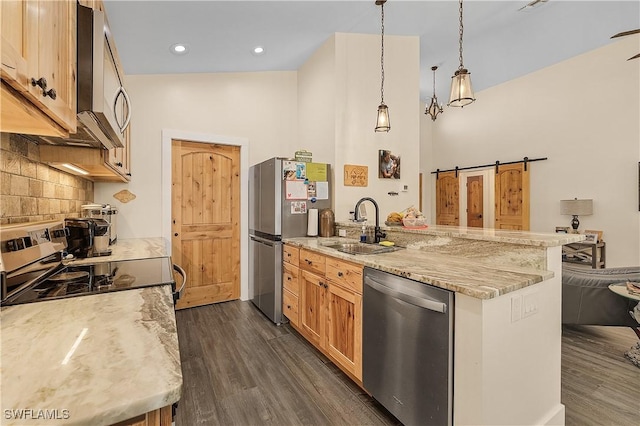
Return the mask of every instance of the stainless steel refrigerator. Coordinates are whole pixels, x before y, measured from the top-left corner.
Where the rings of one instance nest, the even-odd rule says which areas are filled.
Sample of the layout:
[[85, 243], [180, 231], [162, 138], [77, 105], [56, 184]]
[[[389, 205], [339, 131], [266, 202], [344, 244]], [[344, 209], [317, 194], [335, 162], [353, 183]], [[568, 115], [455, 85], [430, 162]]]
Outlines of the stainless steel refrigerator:
[[249, 180], [249, 296], [254, 304], [270, 319], [277, 324], [287, 321], [282, 314], [282, 238], [307, 236], [308, 210], [331, 208], [331, 190], [330, 165], [326, 164], [297, 162], [280, 158], [273, 158], [250, 167]]

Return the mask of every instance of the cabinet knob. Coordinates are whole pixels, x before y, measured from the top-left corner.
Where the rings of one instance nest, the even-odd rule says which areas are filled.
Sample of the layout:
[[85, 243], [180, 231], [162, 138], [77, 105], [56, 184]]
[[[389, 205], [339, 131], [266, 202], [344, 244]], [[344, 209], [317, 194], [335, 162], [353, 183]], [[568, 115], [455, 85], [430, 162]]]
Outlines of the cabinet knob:
[[289, 305], [287, 305], [287, 309], [291, 309], [291, 306]]
[[43, 94], [45, 94], [47, 86], [47, 83], [46, 78], [42, 77], [37, 80], [35, 78], [31, 78], [31, 85], [35, 87], [35, 86], [39, 86], [43, 91]]
[[318, 282], [318, 283], [320, 287], [324, 287], [324, 283], [320, 282]]
[[127, 176], [132, 176], [132, 174], [130, 173], [126, 173]]
[[43, 95], [44, 97], [48, 96], [53, 100], [55, 100], [57, 98], [57, 94], [55, 89], [51, 89], [45, 92], [43, 89]]
[[178, 237], [176, 236], [180, 235], [178, 233], [174, 233], [174, 236]]
[[310, 265], [312, 264], [312, 261], [307, 259], [304, 260]]
[[291, 281], [291, 277], [288, 276], [287, 279], [289, 281]]
[[338, 277], [343, 277], [343, 273], [339, 271], [338, 274], [337, 272]]
[[328, 288], [328, 284], [324, 284], [323, 286], [326, 290]]
[[119, 167], [122, 167], [123, 165], [123, 163], [122, 162], [118, 162], [115, 164]]

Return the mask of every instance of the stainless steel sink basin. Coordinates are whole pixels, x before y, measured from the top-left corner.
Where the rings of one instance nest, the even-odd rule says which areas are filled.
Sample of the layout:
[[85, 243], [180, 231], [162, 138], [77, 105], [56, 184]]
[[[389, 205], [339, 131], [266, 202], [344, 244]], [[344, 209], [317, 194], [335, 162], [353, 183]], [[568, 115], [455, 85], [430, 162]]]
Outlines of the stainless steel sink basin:
[[398, 248], [394, 246], [389, 247], [377, 245], [360, 243], [340, 243], [338, 244], [329, 245], [325, 246], [325, 247], [334, 249], [338, 251], [350, 254], [358, 255], [359, 254], [363, 255], [374, 254], [386, 253], [396, 251]]

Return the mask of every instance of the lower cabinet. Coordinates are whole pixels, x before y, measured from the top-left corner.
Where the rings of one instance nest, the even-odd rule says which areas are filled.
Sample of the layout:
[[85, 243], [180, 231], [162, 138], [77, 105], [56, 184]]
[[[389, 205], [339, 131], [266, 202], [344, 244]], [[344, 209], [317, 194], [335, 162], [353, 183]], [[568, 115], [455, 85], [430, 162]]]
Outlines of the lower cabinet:
[[172, 406], [169, 405], [134, 418], [112, 425], [113, 426], [172, 426]]
[[[299, 272], [297, 281], [299, 292], [295, 299], [287, 297], [291, 293], [287, 288], [292, 268], [285, 263], [284, 274], [284, 303], [283, 310], [293, 326], [309, 341], [331, 359], [340, 368], [358, 381], [362, 382], [362, 266], [327, 256], [300, 249]], [[290, 307], [296, 300], [299, 304], [295, 310]]]

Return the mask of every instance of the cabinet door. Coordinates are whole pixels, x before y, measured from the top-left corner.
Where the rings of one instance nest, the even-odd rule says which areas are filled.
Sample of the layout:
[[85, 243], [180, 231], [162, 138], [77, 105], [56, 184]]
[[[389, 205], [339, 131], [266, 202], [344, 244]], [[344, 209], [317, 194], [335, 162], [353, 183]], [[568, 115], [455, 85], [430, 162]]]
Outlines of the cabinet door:
[[346, 290], [330, 283], [327, 294], [327, 344], [330, 355], [343, 367], [354, 375], [358, 380], [362, 380], [362, 296], [352, 291]]
[[300, 324], [303, 332], [309, 341], [319, 347], [323, 347], [325, 343], [325, 313], [324, 304], [326, 289], [327, 285], [324, 278], [305, 271], [301, 271], [301, 275], [299, 280], [300, 286], [299, 314]]
[[0, 4], [0, 21], [2, 30], [0, 51], [2, 60], [1, 73], [2, 79], [18, 91], [25, 91], [29, 90], [28, 67], [28, 52], [37, 51], [37, 37], [28, 36], [27, 31], [33, 31], [37, 34], [37, 7], [32, 6], [38, 2], [15, 0], [2, 0]]
[[38, 2], [38, 25], [37, 36], [38, 46], [36, 63], [29, 58], [30, 75], [36, 79], [45, 78], [47, 82], [47, 96], [43, 96], [43, 89], [37, 86], [31, 86], [30, 91], [36, 101], [42, 104], [48, 110], [51, 117], [72, 133], [76, 132], [76, 83], [75, 79], [76, 47], [76, 3], [71, 1], [42, 1]]

